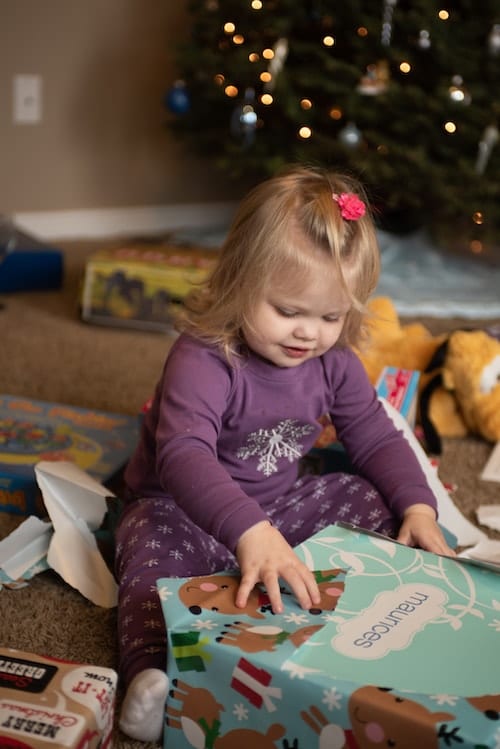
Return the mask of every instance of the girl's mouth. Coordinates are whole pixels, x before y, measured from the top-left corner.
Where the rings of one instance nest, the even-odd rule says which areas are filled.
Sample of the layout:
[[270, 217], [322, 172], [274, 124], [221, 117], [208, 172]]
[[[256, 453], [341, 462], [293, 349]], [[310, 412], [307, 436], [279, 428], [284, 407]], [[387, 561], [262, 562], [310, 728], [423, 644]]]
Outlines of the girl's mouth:
[[303, 358], [308, 354], [309, 350], [307, 349], [293, 347], [283, 346], [283, 349], [286, 355], [291, 358]]

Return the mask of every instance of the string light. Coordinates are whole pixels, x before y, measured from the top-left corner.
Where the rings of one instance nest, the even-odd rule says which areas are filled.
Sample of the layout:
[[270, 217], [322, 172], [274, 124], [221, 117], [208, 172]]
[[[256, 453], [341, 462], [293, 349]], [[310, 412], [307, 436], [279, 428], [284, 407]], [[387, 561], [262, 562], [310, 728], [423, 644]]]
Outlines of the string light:
[[439, 19], [444, 21], [449, 20], [450, 15], [448, 11], [444, 9], [440, 9], [442, 10], [438, 11], [438, 15]]
[[400, 64], [399, 68], [402, 73], [407, 74], [411, 71], [411, 65], [407, 62], [405, 61]]
[[482, 212], [478, 211], [473, 214], [472, 219], [475, 224], [480, 225], [483, 223], [483, 216]]
[[270, 93], [266, 93], [261, 96], [260, 100], [262, 104], [267, 106], [273, 103], [273, 97]]
[[472, 240], [470, 243], [470, 250], [475, 254], [480, 254], [483, 250], [483, 243], [478, 240]]
[[233, 36], [232, 40], [234, 44], [239, 45], [243, 44], [245, 40], [243, 35], [239, 34]]
[[459, 75], [454, 75], [452, 78], [452, 84], [449, 88], [449, 94], [452, 101], [466, 105], [469, 105], [471, 101], [471, 96], [465, 88], [463, 84], [463, 78]]
[[451, 121], [449, 121], [444, 124], [444, 128], [447, 133], [451, 134], [455, 133], [457, 128], [455, 123]]
[[329, 112], [329, 115], [331, 119], [335, 120], [339, 120], [341, 119], [343, 115], [342, 110], [336, 107], [332, 107]]
[[357, 32], [358, 36], [363, 37], [367, 37], [368, 35], [368, 30], [367, 28], [362, 26], [357, 29]]
[[236, 28], [235, 24], [231, 22], [226, 22], [224, 25], [224, 32], [229, 35], [229, 34], [233, 34], [235, 32]]
[[239, 92], [237, 87], [233, 85], [227, 85], [225, 89], [225, 93], [228, 97], [233, 98], [237, 96]]
[[335, 40], [332, 36], [328, 35], [323, 38], [323, 42], [324, 46], [330, 47], [334, 46], [335, 42]]
[[249, 54], [248, 58], [251, 63], [257, 62], [260, 58], [259, 54], [255, 52], [253, 52]]
[[265, 71], [264, 71], [259, 75], [260, 79], [263, 83], [267, 83], [271, 81], [272, 80], [272, 76], [269, 72]]
[[263, 4], [261, 0], [252, 0], [251, 4], [251, 8], [254, 10], [261, 10], [263, 6]]
[[312, 130], [307, 126], [302, 126], [299, 130], [298, 132], [299, 136], [303, 139], [307, 139], [311, 137], [312, 134]]
[[265, 59], [270, 60], [272, 60], [274, 56], [274, 52], [273, 49], [269, 48], [267, 48], [263, 50], [262, 55]]
[[309, 99], [305, 98], [300, 101], [300, 105], [304, 110], [308, 110], [312, 108], [312, 101]]

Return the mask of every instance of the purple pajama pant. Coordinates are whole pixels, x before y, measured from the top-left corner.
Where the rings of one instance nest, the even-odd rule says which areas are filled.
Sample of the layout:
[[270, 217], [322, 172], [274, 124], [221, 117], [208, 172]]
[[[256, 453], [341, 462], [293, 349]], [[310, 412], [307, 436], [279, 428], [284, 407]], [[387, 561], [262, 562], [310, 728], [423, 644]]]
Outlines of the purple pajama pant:
[[[156, 586], [157, 579], [163, 577], [185, 577], [203, 575], [237, 567], [236, 559], [232, 553], [193, 523], [173, 502], [157, 498], [135, 500], [127, 505], [121, 517], [117, 531], [116, 573], [119, 581], [118, 624], [121, 675], [126, 685], [139, 672], [147, 668], [166, 669], [166, 641], [165, 626]], [[289, 494], [277, 498], [267, 509], [270, 518], [292, 546], [299, 544], [328, 525], [339, 520], [392, 536], [396, 535], [399, 523], [390, 512], [377, 490], [363, 478], [345, 473], [332, 473], [319, 476], [305, 475], [297, 481]]]

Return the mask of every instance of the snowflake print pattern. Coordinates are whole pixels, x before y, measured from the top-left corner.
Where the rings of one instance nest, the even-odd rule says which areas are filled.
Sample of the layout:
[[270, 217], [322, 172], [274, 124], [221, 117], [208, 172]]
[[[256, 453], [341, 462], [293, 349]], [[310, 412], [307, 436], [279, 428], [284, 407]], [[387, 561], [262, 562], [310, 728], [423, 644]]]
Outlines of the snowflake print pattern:
[[316, 487], [312, 495], [314, 499], [318, 499], [325, 495], [327, 488], [327, 481], [324, 479], [319, 479], [317, 482]]
[[262, 472], [266, 477], [278, 471], [278, 459], [283, 458], [291, 462], [299, 460], [302, 455], [302, 446], [300, 439], [315, 430], [312, 425], [300, 425], [296, 420], [287, 419], [278, 423], [276, 427], [269, 429], [261, 429], [249, 435], [246, 446], [241, 448], [237, 452], [237, 457], [246, 460], [256, 455], [259, 459], [256, 471]]

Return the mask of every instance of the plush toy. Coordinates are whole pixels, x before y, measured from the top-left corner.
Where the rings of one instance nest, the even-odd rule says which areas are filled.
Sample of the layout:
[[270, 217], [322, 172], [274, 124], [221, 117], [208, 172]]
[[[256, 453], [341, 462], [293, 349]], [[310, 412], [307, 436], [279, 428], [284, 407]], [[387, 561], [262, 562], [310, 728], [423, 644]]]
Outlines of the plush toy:
[[419, 420], [422, 426], [428, 450], [437, 453], [441, 451], [440, 437], [462, 437], [470, 433], [478, 435], [491, 442], [500, 441], [500, 341], [480, 329], [469, 331], [459, 330], [434, 337], [420, 322], [402, 326], [392, 301], [384, 296], [372, 300], [370, 305], [371, 315], [369, 319], [369, 341], [358, 351], [371, 381], [375, 384], [384, 366], [390, 366], [421, 371], [419, 394]]
[[[446, 424], [439, 421], [440, 412], [433, 408], [433, 392], [437, 386], [436, 397], [441, 389], [449, 396], [454, 398], [458, 413], [462, 418], [465, 431], [481, 436], [488, 441], [495, 442], [500, 441], [500, 342], [482, 329], [468, 331], [458, 330], [451, 333], [447, 341], [440, 347], [427, 367], [427, 371], [431, 372], [442, 365], [442, 369], [429, 380], [421, 392], [421, 418], [427, 442], [432, 449], [433, 441], [440, 434], [444, 436], [461, 436], [456, 433], [447, 434], [445, 430]], [[430, 424], [425, 423], [426, 405], [429, 401], [428, 413]], [[441, 448], [438, 440], [436, 447]]]
[[366, 369], [371, 382], [375, 384], [385, 366], [392, 366], [407, 369], [423, 371], [431, 360], [439, 346], [445, 341], [447, 335], [434, 336], [420, 323], [414, 323], [402, 325], [397, 312], [391, 300], [386, 297], [374, 297], [369, 304], [369, 315], [367, 321], [368, 338], [358, 352]]

